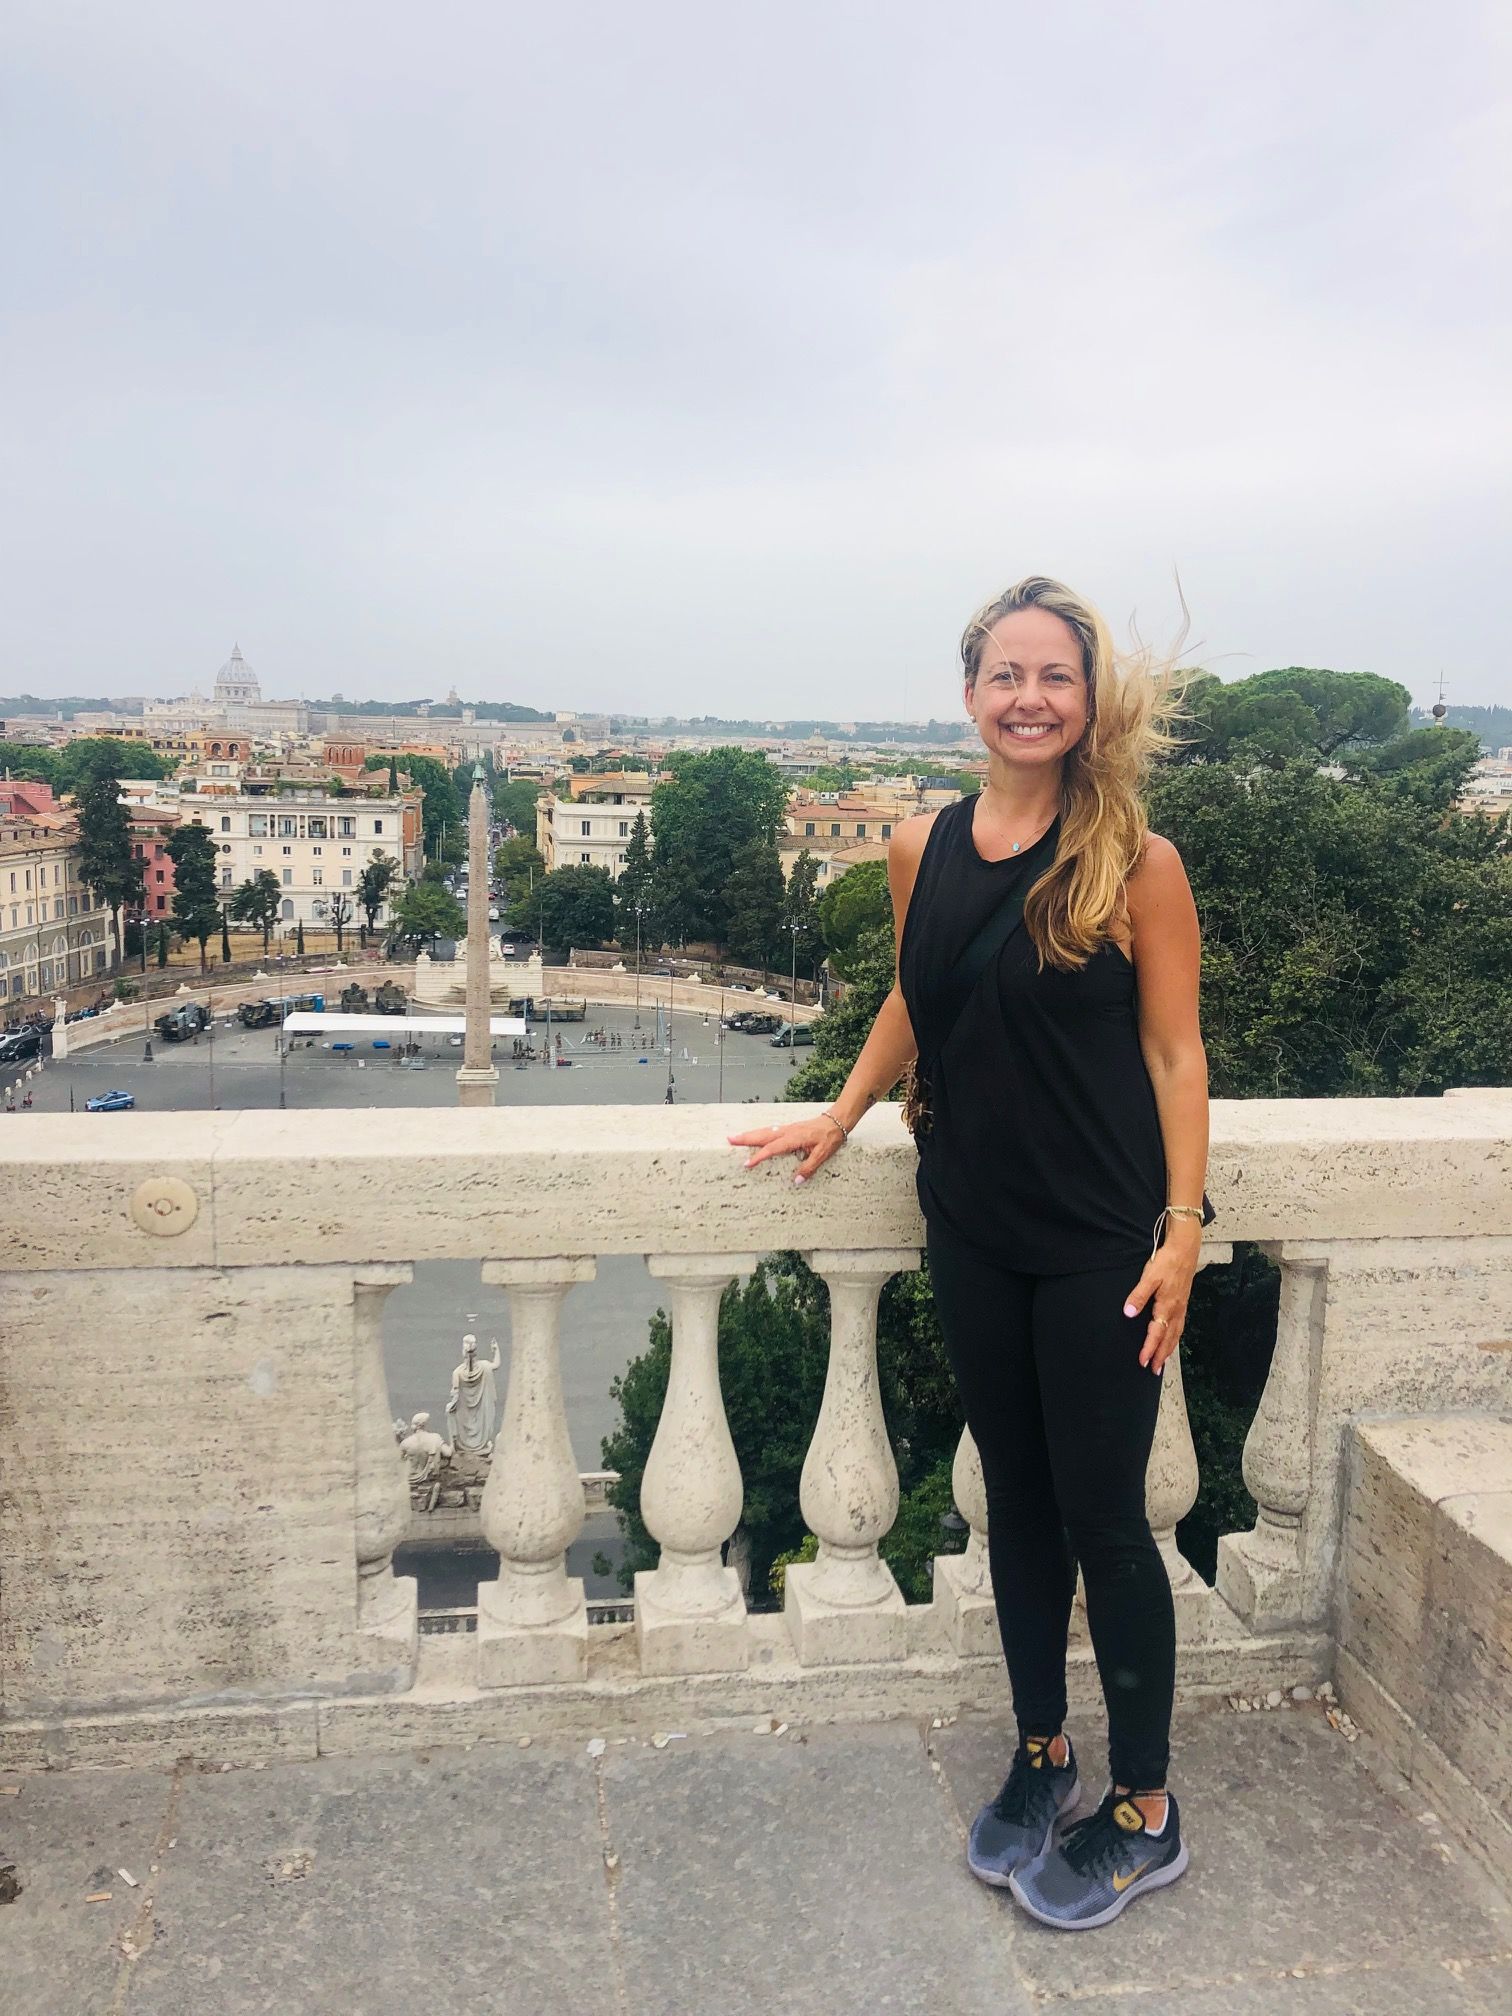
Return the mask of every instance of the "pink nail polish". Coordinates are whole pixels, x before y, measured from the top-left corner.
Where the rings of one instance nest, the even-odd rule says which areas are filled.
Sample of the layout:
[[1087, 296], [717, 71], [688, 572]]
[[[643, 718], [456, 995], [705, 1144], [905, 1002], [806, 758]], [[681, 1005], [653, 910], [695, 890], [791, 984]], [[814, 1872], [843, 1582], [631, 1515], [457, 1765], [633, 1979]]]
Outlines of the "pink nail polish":
[[807, 1179], [802, 1173], [795, 1175], [794, 1180], [795, 1186], [804, 1184]]
[[1136, 1307], [1131, 1303], [1125, 1303], [1123, 1311], [1126, 1317], [1133, 1317], [1138, 1313]]

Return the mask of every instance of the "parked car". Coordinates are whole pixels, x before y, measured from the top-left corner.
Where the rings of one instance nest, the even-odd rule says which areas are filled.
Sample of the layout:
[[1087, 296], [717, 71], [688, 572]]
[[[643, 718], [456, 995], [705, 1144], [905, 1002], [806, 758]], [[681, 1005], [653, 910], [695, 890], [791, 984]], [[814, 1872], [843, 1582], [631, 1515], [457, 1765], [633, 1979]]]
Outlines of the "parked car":
[[85, 1103], [85, 1112], [92, 1113], [134, 1110], [136, 1105], [134, 1095], [127, 1090], [115, 1089], [89, 1098]]
[[42, 1044], [43, 1031], [36, 1027], [27, 1027], [10, 1033], [0, 1038], [0, 1066], [29, 1061], [39, 1055]]
[[770, 1038], [771, 1047], [796, 1047], [811, 1046], [814, 1041], [813, 1027], [808, 1024], [798, 1024], [790, 1027], [786, 1026]]

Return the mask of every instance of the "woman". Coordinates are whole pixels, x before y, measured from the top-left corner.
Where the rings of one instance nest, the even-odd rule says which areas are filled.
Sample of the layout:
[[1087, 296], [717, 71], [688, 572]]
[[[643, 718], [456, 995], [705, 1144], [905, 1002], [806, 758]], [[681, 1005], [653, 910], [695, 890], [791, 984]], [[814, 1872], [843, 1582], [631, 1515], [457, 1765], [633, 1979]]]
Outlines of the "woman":
[[[895, 982], [839, 1098], [820, 1116], [729, 1138], [751, 1150], [746, 1166], [794, 1153], [799, 1184], [811, 1178], [917, 1055], [929, 1061], [917, 1183], [936, 1309], [986, 1481], [991, 1575], [1020, 1738], [1006, 1782], [970, 1828], [968, 1865], [1046, 1923], [1072, 1930], [1104, 1923], [1188, 1866], [1177, 1803], [1165, 1790], [1175, 1655], [1172, 1594], [1144, 1512], [1144, 1484], [1165, 1362], [1179, 1342], [1201, 1243], [1208, 1134], [1206, 1062], [1198, 1024], [1199, 927], [1178, 851], [1147, 829], [1139, 793], [1152, 753], [1171, 742], [1166, 684], [1144, 661], [1117, 662], [1102, 618], [1065, 586], [1032, 576], [984, 607], [963, 635], [964, 700], [989, 756], [982, 792], [894, 830], [888, 865], [899, 951]], [[1097, 1810], [1054, 1842], [1056, 1822], [1079, 1798], [1076, 1759], [1064, 1730], [1067, 1634], [1079, 1561], [1109, 1728], [1110, 1790]], [[961, 999], [961, 955], [989, 917], [1008, 918], [1021, 903], [1021, 920]]]

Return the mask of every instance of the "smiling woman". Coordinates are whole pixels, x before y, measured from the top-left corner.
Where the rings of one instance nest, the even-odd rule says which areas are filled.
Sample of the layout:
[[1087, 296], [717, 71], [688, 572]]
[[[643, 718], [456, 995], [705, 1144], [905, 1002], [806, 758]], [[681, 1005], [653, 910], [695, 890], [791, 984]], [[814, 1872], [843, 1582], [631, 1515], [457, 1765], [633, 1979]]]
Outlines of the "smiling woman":
[[[751, 1161], [800, 1152], [802, 1181], [844, 1146], [856, 1121], [913, 1057], [925, 1095], [912, 1101], [934, 1302], [986, 1485], [991, 1576], [1021, 1738], [1004, 1787], [969, 1830], [968, 1864], [983, 1881], [1009, 1888], [1030, 1914], [1066, 1928], [1106, 1923], [1138, 1895], [1176, 1880], [1188, 1865], [1176, 1804], [1165, 1793], [1175, 1649], [1170, 1585], [1145, 1514], [1144, 1480], [1159, 1406], [1158, 1374], [1179, 1340], [1201, 1245], [1207, 1136], [1206, 1064], [1197, 1018], [1197, 913], [1175, 848], [1148, 831], [1140, 792], [1151, 756], [1170, 741], [1176, 682], [1141, 656], [1119, 661], [1098, 613], [1060, 583], [1031, 576], [978, 611], [962, 637], [963, 701], [989, 756], [982, 792], [894, 830], [888, 862], [899, 941], [896, 983], [830, 1115], [734, 1140], [754, 1148]], [[1107, 1707], [1112, 1788], [1098, 1811], [1052, 1850], [1055, 1822], [1078, 1798], [1077, 1764], [1065, 1733], [1067, 1637], [1078, 1564]]]

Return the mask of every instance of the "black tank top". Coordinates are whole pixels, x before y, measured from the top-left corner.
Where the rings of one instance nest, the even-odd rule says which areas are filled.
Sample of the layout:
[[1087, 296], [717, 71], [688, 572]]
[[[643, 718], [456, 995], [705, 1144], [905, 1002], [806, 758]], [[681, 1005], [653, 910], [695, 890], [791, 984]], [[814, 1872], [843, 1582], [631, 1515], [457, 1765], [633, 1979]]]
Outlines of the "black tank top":
[[[1154, 1092], [1138, 1042], [1135, 968], [1115, 941], [1105, 940], [1080, 970], [1040, 969], [1033, 938], [1022, 924], [973, 989], [930, 1072], [932, 1127], [921, 1137], [917, 1195], [926, 1220], [1016, 1271], [1044, 1276], [1145, 1262], [1166, 1194], [1165, 1156]], [[972, 840], [976, 793], [939, 813], [928, 836], [908, 908], [900, 954], [900, 984], [922, 1058], [931, 1059], [941, 1043], [942, 983], [973, 934], [1018, 879], [1026, 892], [1054, 860], [1061, 820], [1022, 854], [988, 863]]]

